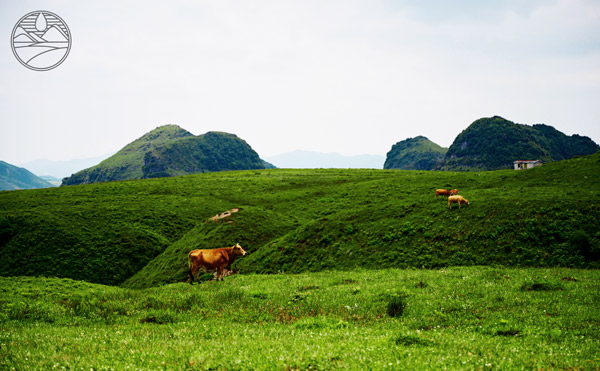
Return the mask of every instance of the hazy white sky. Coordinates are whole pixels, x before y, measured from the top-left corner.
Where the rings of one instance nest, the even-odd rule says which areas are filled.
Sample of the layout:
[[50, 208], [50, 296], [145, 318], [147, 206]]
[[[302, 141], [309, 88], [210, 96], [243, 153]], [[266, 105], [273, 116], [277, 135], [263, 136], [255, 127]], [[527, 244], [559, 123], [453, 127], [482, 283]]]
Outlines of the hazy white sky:
[[[1, 0], [0, 9], [0, 63], [0, 159], [15, 164], [42, 158], [61, 160], [99, 156], [116, 150], [161, 124], [176, 124], [197, 135], [214, 130], [234, 133], [244, 139], [263, 157], [299, 149], [346, 154], [386, 154], [394, 143], [420, 134], [447, 148], [456, 136], [476, 119], [497, 115], [521, 124], [546, 123], [569, 135], [577, 133], [600, 143], [600, 0], [415, 1], [383, 0], [164, 1], [85, 1], [65, 0], [33, 1]], [[65, 63], [50, 71], [38, 72], [26, 69], [15, 59], [10, 46], [11, 30], [22, 16], [34, 10], [48, 10], [62, 17], [72, 33], [73, 45]]]

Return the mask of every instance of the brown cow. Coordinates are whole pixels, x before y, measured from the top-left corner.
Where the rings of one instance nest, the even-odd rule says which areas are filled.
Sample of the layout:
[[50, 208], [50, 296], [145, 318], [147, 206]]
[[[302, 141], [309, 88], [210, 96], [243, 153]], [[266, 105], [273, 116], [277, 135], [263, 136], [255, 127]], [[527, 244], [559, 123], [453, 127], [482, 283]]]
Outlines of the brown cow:
[[460, 210], [461, 204], [464, 204], [469, 205], [469, 201], [464, 198], [463, 196], [458, 195], [448, 196], [448, 206], [450, 210], [451, 208], [451, 204], [454, 203], [458, 203]]
[[215, 278], [217, 280], [223, 280], [224, 275], [230, 270], [232, 264], [238, 256], [243, 256], [247, 254], [240, 245], [236, 243], [234, 246], [214, 249], [200, 249], [192, 250], [188, 255], [188, 272], [190, 283], [192, 285], [194, 278], [200, 283], [198, 276], [199, 269], [208, 272], [214, 272]]
[[435, 197], [437, 200], [438, 195], [446, 196], [446, 197], [450, 195], [450, 191], [449, 191], [446, 189], [436, 189]]
[[451, 196], [453, 195], [457, 195], [459, 193], [458, 189], [453, 189], [449, 191], [449, 195]]

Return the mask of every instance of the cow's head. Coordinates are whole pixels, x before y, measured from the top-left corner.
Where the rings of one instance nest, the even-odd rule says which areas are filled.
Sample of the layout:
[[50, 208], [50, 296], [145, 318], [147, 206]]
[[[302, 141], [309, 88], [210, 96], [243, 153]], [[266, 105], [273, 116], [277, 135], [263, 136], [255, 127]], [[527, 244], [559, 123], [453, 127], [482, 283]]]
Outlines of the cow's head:
[[240, 243], [236, 243], [233, 247], [233, 254], [237, 256], [242, 256], [246, 255], [246, 253], [243, 248], [238, 244]]

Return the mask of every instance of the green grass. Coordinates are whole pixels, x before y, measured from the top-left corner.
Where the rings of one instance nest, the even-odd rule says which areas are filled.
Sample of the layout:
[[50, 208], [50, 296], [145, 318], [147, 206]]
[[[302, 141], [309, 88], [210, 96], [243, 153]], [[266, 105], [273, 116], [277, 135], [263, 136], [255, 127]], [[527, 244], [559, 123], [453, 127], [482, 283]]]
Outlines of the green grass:
[[[437, 268], [451, 266], [485, 265], [599, 268], [600, 234], [596, 221], [600, 219], [600, 154], [549, 164], [527, 171], [447, 172], [367, 170], [353, 169], [240, 171], [202, 174], [191, 176], [105, 183], [37, 190], [0, 193], [0, 276], [42, 275], [62, 277], [99, 283], [140, 288], [182, 281], [185, 277], [187, 252], [196, 248], [216, 248], [240, 243], [249, 254], [234, 264], [244, 273], [295, 273], [324, 270], [366, 268]], [[457, 188], [472, 204], [468, 207], [448, 209], [445, 199], [434, 199], [435, 188]], [[235, 207], [241, 208], [240, 213], [218, 223], [206, 223], [207, 218]]]
[[[129, 289], [55, 278], [9, 277], [0, 279], [0, 369], [198, 369], [233, 370], [356, 369], [598, 369], [600, 365], [600, 274], [597, 270], [481, 267], [463, 267], [431, 270], [405, 269], [367, 270], [265, 275], [252, 274], [229, 276], [222, 282], [209, 282], [193, 286], [181, 283], [140, 290]], [[528, 289], [533, 282], [551, 284], [549, 290]], [[389, 310], [400, 301], [404, 309], [392, 315]]]

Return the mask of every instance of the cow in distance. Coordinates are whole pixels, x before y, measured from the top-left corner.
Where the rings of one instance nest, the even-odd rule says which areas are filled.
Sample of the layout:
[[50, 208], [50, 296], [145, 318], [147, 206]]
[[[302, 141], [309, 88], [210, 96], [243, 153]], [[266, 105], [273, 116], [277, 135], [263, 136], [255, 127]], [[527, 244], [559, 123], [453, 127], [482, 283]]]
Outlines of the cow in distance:
[[192, 250], [188, 255], [188, 272], [190, 285], [192, 284], [195, 278], [199, 283], [198, 274], [200, 270], [207, 272], [213, 272], [214, 276], [217, 281], [221, 280], [231, 268], [231, 266], [238, 256], [245, 256], [246, 252], [237, 242], [234, 246], [214, 249], [200, 249]]
[[449, 196], [448, 199], [448, 208], [451, 209], [451, 205], [454, 203], [458, 203], [460, 210], [461, 204], [464, 204], [469, 205], [469, 201], [467, 200], [462, 196], [458, 195], [453, 195], [455, 196]]

